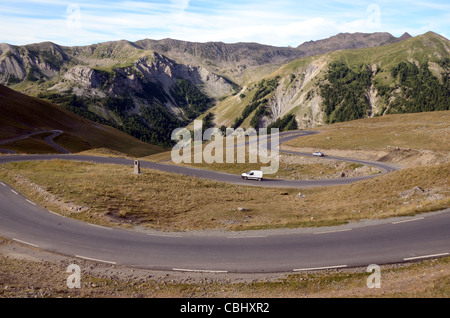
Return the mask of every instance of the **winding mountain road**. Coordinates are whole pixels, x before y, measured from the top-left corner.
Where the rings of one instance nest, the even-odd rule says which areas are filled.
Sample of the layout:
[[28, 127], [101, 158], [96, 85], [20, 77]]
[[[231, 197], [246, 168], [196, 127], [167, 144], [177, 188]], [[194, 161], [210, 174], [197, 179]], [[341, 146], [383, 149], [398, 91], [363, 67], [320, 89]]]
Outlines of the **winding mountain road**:
[[[340, 268], [404, 262], [419, 259], [450, 255], [450, 209], [441, 212], [364, 224], [350, 224], [345, 226], [325, 228], [242, 232], [169, 233], [153, 231], [144, 233], [129, 230], [105, 228], [57, 215], [37, 205], [4, 182], [0, 182], [0, 236], [37, 248], [73, 257], [106, 263], [158, 270], [219, 273], [226, 272], [291, 272], [332, 268]], [[290, 181], [285, 180], [243, 181], [240, 176], [180, 166], [141, 161], [141, 167], [176, 173], [225, 182], [268, 187], [305, 187], [344, 184], [368, 178], [342, 178], [330, 180]], [[128, 159], [70, 155], [0, 155], [0, 164], [21, 161], [59, 159], [133, 166], [133, 161]], [[382, 163], [371, 162], [386, 173], [399, 168]], [[295, 134], [281, 134], [282, 141], [309, 133], [302, 131]], [[353, 160], [367, 165], [367, 161]]]
[[[52, 147], [57, 151], [64, 154], [68, 154], [70, 152], [69, 151], [55, 143], [53, 140], [64, 132], [60, 130], [48, 130], [46, 131], [41, 131], [37, 132], [29, 133], [16, 137], [5, 140], [0, 141], [0, 145], [5, 144], [11, 143], [17, 141], [26, 139], [33, 136], [42, 134], [46, 133], [50, 133], [52, 134], [44, 138], [44, 140], [48, 145]], [[0, 153], [11, 154], [16, 154], [16, 152], [12, 150], [4, 149], [0, 149]]]

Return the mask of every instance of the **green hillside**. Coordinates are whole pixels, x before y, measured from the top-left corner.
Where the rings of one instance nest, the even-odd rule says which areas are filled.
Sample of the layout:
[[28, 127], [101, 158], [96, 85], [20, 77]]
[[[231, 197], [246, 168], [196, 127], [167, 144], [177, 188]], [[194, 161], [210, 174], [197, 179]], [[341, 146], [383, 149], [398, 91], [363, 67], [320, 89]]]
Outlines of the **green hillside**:
[[[407, 113], [450, 109], [450, 50], [449, 41], [431, 32], [396, 44], [371, 49], [359, 50], [352, 52], [340, 52], [333, 55], [333, 61], [330, 65], [324, 81], [319, 87], [321, 95], [324, 99], [324, 104], [328, 122], [335, 122], [351, 120], [376, 115], [399, 113]], [[375, 108], [371, 107], [371, 100], [365, 96], [372, 89], [376, 92], [377, 104]]]
[[[258, 105], [264, 109], [265, 118], [259, 117], [260, 125], [268, 126], [273, 123], [282, 129], [297, 127], [292, 124], [288, 125], [292, 116], [295, 116], [298, 128], [314, 127], [320, 125], [388, 114], [450, 110], [450, 41], [432, 32], [428, 33], [396, 43], [377, 47], [338, 51], [311, 57], [298, 59], [285, 65], [263, 80], [267, 82], [275, 82], [276, 90], [264, 100], [264, 105]], [[218, 104], [213, 110], [218, 125], [234, 123], [246, 109], [251, 109], [254, 97], [258, 92], [261, 81], [247, 85], [240, 95], [231, 97]], [[240, 121], [243, 127], [255, 126], [248, 121]], [[284, 121], [286, 126], [279, 126]], [[254, 112], [249, 117], [258, 113]]]

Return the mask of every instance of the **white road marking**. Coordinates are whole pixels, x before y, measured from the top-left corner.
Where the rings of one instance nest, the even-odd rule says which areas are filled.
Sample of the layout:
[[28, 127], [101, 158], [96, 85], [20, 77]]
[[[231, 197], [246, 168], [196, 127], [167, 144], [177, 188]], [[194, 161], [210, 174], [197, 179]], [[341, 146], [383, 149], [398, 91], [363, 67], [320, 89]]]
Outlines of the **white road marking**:
[[90, 223], [87, 223], [88, 225], [99, 228], [110, 230], [112, 230], [112, 228], [110, 228], [103, 226], [98, 225]]
[[262, 235], [260, 236], [230, 236], [226, 238], [232, 239], [247, 238], [267, 238], [267, 236]]
[[27, 199], [26, 200], [26, 201], [33, 205], [35, 205], [37, 204]]
[[5, 187], [7, 186], [2, 182], [0, 182], [1, 185]]
[[176, 271], [191, 272], [208, 273], [227, 273], [227, 271], [217, 270], [206, 270], [192, 269], [188, 269], [174, 268], [171, 270]]
[[305, 271], [322, 270], [329, 269], [344, 268], [348, 266], [346, 265], [336, 265], [334, 266], [319, 267], [313, 268], [309, 268], [297, 269], [293, 269], [293, 271]]
[[87, 260], [101, 262], [115, 265], [117, 263], [115, 262], [104, 260], [93, 258], [77, 255], [75, 255], [75, 257]]
[[350, 231], [353, 229], [344, 229], [340, 230], [327, 231], [319, 232], [315, 232], [312, 234], [325, 234], [332, 233], [343, 232]]
[[33, 247], [39, 247], [38, 245], [34, 244], [28, 242], [13, 238], [12, 240], [13, 240], [20, 243], [32, 246]]
[[439, 253], [441, 254], [436, 254], [420, 256], [415, 257], [405, 258], [403, 259], [404, 261], [411, 260], [427, 258], [430, 258], [442, 256], [450, 255], [450, 253]]
[[162, 237], [177, 238], [181, 238], [184, 236], [178, 235], [174, 235], [166, 234], [168, 235], [160, 234], [153, 234], [149, 233], [146, 235], [151, 236]]
[[48, 210], [49, 212], [53, 214], [61, 217], [66, 217], [62, 215], [57, 213], [50, 210]]
[[391, 224], [398, 224], [402, 223], [416, 221], [425, 219], [423, 218], [425, 217], [420, 217], [418, 218], [411, 219], [400, 221], [394, 222]]
[[10, 191], [12, 192], [17, 195], [18, 195], [18, 192], [17, 192], [13, 190]]

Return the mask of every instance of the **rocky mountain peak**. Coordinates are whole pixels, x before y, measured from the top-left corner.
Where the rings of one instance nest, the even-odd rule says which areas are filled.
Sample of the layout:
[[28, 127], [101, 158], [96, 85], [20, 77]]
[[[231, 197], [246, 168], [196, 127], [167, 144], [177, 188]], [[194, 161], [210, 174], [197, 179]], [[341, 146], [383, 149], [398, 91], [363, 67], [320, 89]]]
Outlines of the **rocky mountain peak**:
[[406, 40], [412, 37], [408, 32], [405, 32], [402, 36], [397, 39], [400, 41]]

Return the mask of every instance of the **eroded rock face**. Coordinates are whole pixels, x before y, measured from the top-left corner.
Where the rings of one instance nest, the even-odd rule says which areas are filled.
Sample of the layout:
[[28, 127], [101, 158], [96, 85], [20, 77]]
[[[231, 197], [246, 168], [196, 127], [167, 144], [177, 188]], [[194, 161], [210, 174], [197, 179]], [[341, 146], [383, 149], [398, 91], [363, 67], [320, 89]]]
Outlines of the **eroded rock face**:
[[209, 96], [214, 98], [229, 94], [233, 92], [233, 84], [222, 77], [209, 71], [201, 66], [179, 64], [168, 58], [155, 52], [153, 58], [150, 63], [148, 58], [141, 59], [137, 61], [135, 66], [141, 73], [143, 77], [153, 82], [160, 82], [167, 92], [177, 81], [179, 79], [185, 79], [198, 86]]
[[[60, 77], [57, 87], [62, 91], [73, 87], [77, 95], [85, 94], [89, 97], [95, 91], [97, 95], [122, 96], [129, 93], [144, 94], [148, 83], [157, 84], [168, 96], [172, 86], [176, 84], [179, 79], [184, 79], [199, 87], [208, 97], [215, 98], [234, 92], [234, 84], [202, 66], [179, 63], [157, 52], [149, 51], [144, 54], [136, 48], [127, 55], [127, 51], [122, 52], [113, 46], [111, 56], [102, 57], [92, 48], [91, 52], [86, 48], [62, 48], [50, 42], [46, 42], [22, 47], [0, 44], [0, 84], [14, 84], [29, 79], [33, 81], [39, 80], [44, 81]], [[113, 54], [119, 54], [122, 58], [114, 59]], [[135, 61], [133, 61], [133, 54], [138, 54]], [[102, 53], [109, 52], [106, 47]]]
[[0, 60], [0, 82], [4, 84], [8, 83], [11, 77], [15, 78], [20, 81], [24, 80], [27, 74], [26, 69], [22, 62], [8, 49], [5, 53], [3, 53], [4, 58]]
[[83, 86], [87, 88], [97, 88], [101, 87], [106, 80], [106, 76], [100, 72], [88, 67], [84, 66], [75, 66], [67, 71], [63, 76], [63, 81], [73, 82], [78, 85]]
[[314, 85], [311, 83], [317, 76], [327, 65], [326, 60], [317, 60], [298, 70], [293, 78], [286, 77], [281, 80], [272, 98], [270, 99], [269, 104], [272, 116], [270, 118], [266, 117], [263, 125], [267, 125], [279, 118], [287, 114], [297, 107], [298, 108], [296, 119], [299, 128], [310, 128], [324, 123], [324, 119], [323, 112], [321, 108], [322, 99], [320, 95], [314, 92]]
[[206, 95], [216, 98], [233, 92], [233, 85], [222, 77], [210, 72], [204, 68], [198, 66], [178, 64], [168, 58], [155, 53], [151, 60], [148, 57], [139, 59], [133, 65], [126, 67], [113, 69], [106, 71], [85, 66], [76, 66], [67, 70], [63, 76], [64, 81], [87, 90], [94, 89], [101, 89], [113, 96], [119, 96], [130, 93], [144, 94], [145, 88], [145, 84], [151, 83], [156, 84], [169, 96], [171, 88], [176, 84], [179, 79], [184, 79], [201, 88]]
[[63, 64], [69, 61], [69, 58], [59, 46], [50, 42], [43, 42], [43, 43], [21, 46], [15, 46], [7, 44], [0, 44], [0, 84], [13, 84], [25, 80], [33, 81], [50, 79], [58, 75], [60, 69]]

